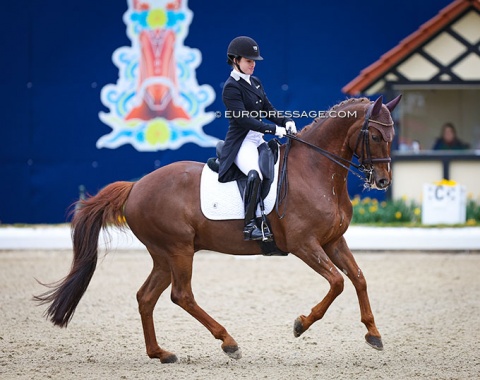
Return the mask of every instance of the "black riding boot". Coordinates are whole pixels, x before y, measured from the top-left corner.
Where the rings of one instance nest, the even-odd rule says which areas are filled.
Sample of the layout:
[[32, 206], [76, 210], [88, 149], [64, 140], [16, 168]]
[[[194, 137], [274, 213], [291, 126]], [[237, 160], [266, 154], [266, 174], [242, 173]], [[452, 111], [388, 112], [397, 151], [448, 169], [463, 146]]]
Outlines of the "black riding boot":
[[271, 240], [272, 235], [267, 225], [265, 225], [263, 231], [256, 225], [256, 211], [259, 198], [259, 193], [261, 182], [258, 172], [252, 169], [248, 174], [244, 195], [245, 219], [244, 236], [244, 240]]

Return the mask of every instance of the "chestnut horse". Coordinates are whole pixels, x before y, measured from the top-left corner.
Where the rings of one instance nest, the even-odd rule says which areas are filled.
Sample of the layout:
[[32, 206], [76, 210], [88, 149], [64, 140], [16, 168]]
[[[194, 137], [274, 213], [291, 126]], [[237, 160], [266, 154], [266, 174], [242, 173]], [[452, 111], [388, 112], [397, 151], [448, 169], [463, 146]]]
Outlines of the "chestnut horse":
[[[150, 358], [158, 358], [163, 364], [177, 361], [176, 355], [163, 349], [158, 345], [154, 327], [153, 312], [160, 295], [171, 284], [171, 300], [189, 313], [207, 328], [214, 337], [222, 341], [222, 349], [230, 358], [241, 358], [241, 352], [234, 338], [196, 303], [191, 287], [192, 265], [195, 251], [208, 250], [237, 255], [258, 255], [263, 253], [257, 241], [243, 241], [243, 220], [217, 221], [206, 219], [201, 210], [199, 191], [203, 163], [183, 161], [174, 163], [158, 169], [136, 182], [115, 182], [105, 187], [95, 196], [79, 201], [72, 222], [72, 233], [74, 257], [70, 273], [58, 283], [49, 285], [50, 291], [33, 298], [42, 304], [50, 303], [45, 315], [56, 325], [66, 328], [94, 273], [97, 261], [98, 239], [101, 229], [109, 226], [128, 227], [146, 247], [153, 260], [153, 269], [137, 294], [147, 353]], [[298, 337], [323, 316], [331, 304], [344, 288], [343, 272], [352, 281], [357, 293], [362, 321], [367, 329], [366, 342], [377, 350], [383, 349], [381, 336], [376, 327], [369, 300], [366, 281], [343, 236], [349, 225], [352, 215], [352, 206], [347, 190], [346, 182], [354, 154], [358, 157], [360, 169], [366, 173], [364, 180], [367, 187], [386, 189], [391, 181], [390, 152], [394, 131], [391, 112], [401, 97], [383, 105], [381, 96], [374, 103], [366, 98], [354, 98], [346, 100], [331, 108], [324, 118], [317, 119], [280, 147], [280, 159], [283, 164], [282, 173], [289, 173], [280, 181], [284, 191], [283, 215], [273, 212], [268, 215], [276, 245], [280, 250], [295, 255], [327, 280], [330, 285], [329, 291], [307, 316], [301, 315], [294, 321], [294, 335]]]

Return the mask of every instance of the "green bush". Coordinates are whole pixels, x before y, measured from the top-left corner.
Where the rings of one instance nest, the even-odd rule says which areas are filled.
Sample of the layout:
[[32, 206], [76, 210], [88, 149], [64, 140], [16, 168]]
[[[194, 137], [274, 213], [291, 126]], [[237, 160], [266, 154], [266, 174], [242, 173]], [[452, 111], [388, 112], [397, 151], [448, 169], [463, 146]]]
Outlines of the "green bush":
[[475, 202], [473, 199], [469, 198], [467, 201], [466, 216], [467, 220], [467, 224], [471, 225], [480, 224], [480, 203]]
[[[377, 199], [366, 197], [362, 199], [357, 195], [351, 200], [353, 208], [353, 213], [352, 224], [375, 224], [398, 225], [408, 225], [417, 226], [421, 225], [421, 205], [414, 201], [404, 198], [379, 202]], [[480, 203], [470, 197], [467, 201], [467, 207], [466, 214], [467, 220], [466, 225], [480, 225]]]

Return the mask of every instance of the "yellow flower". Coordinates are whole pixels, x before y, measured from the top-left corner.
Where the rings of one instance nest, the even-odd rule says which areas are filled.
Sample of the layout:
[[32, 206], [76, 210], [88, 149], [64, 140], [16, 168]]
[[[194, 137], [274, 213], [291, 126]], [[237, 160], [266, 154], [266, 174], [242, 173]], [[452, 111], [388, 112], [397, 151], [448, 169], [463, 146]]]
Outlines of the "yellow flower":
[[352, 201], [351, 199], [351, 202], [353, 206], [357, 206], [360, 202], [360, 198], [357, 194]]
[[367, 204], [371, 202], [371, 198], [369, 197], [365, 197], [362, 201], [361, 203], [363, 204]]
[[364, 208], [360, 208], [358, 211], [361, 215], [365, 214], [365, 209]]
[[400, 219], [402, 217], [402, 213], [399, 211], [398, 210], [395, 214], [395, 218], [398, 219]]
[[386, 201], [382, 201], [380, 204], [381, 207], [384, 208], [387, 206], [387, 202]]
[[369, 212], [371, 213], [375, 213], [378, 209], [379, 208], [375, 205], [373, 205], [369, 207]]
[[420, 207], [419, 209], [418, 207], [414, 209], [414, 214], [417, 216], [419, 216], [421, 213]]
[[467, 225], [472, 226], [476, 225], [476, 220], [472, 218], [470, 220], [469, 218], [466, 222]]

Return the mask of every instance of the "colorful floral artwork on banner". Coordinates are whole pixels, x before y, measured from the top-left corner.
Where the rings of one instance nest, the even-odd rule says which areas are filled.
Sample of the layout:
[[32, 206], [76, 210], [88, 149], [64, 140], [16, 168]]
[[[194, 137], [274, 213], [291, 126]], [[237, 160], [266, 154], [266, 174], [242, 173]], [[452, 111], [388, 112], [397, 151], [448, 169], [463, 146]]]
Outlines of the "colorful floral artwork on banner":
[[205, 84], [199, 85], [196, 78], [196, 69], [200, 64], [202, 59], [200, 50], [183, 45], [194, 13], [187, 7], [187, 1], [176, 0], [128, 0], [128, 9], [124, 15], [123, 19], [127, 27], [127, 34], [131, 42], [131, 46], [118, 48], [113, 54], [112, 58], [119, 71], [119, 76], [116, 84], [108, 84], [101, 90], [101, 100], [110, 112], [99, 112], [99, 119], [113, 129], [110, 133], [99, 138], [96, 148], [108, 148], [115, 149], [125, 144], [131, 144], [137, 151], [155, 151], [180, 148], [183, 144], [191, 142], [202, 147], [214, 147], [218, 139], [205, 133], [202, 128], [215, 119], [215, 113], [204, 111], [215, 99], [215, 93], [212, 87]]

